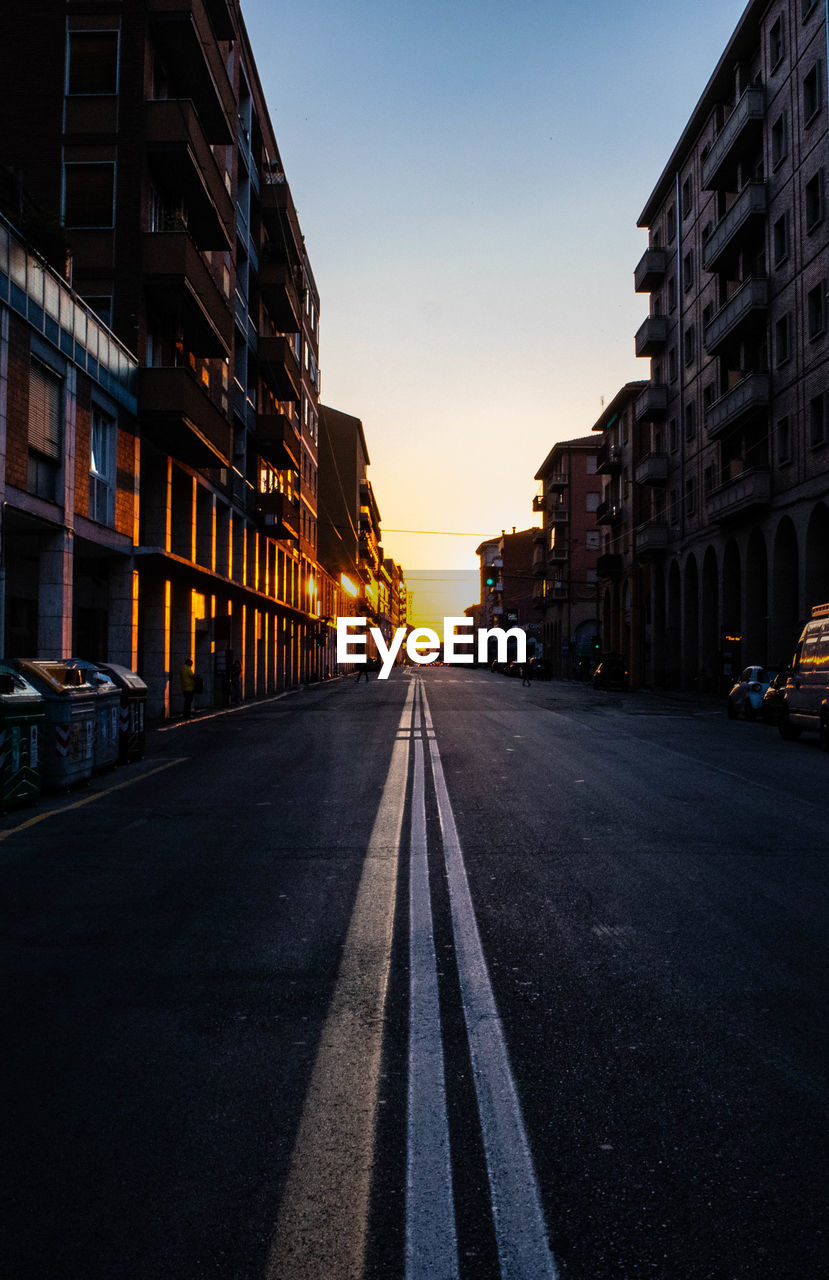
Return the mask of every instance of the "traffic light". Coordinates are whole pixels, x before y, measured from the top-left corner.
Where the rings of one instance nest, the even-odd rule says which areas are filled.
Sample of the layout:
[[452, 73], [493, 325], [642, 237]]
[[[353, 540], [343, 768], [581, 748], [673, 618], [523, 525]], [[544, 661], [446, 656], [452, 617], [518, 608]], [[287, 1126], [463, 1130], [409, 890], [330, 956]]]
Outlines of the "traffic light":
[[489, 570], [486, 577], [485, 582], [488, 589], [491, 591], [495, 584], [495, 578], [493, 570]]

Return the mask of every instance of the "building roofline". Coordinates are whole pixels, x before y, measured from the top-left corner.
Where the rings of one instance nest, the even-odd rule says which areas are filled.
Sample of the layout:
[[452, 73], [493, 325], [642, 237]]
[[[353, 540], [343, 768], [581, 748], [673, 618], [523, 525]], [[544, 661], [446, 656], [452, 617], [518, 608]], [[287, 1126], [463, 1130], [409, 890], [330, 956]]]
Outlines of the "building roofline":
[[492, 546], [499, 546], [501, 539], [501, 534], [492, 538], [487, 539], [481, 543], [479, 545], [476, 549], [475, 554], [481, 556], [485, 548]]
[[356, 430], [359, 437], [363, 452], [366, 466], [370, 465], [370, 458], [363, 426], [361, 419], [355, 416], [336, 409], [331, 406], [319, 404], [320, 415], [336, 415], [342, 418], [347, 419], [356, 426]]
[[630, 400], [634, 399], [649, 385], [648, 380], [629, 381], [624, 385], [605, 408], [601, 415], [592, 428], [593, 432], [603, 431], [622, 410]]
[[677, 172], [711, 112], [724, 96], [723, 90], [731, 88], [735, 64], [748, 52], [753, 51], [757, 42], [754, 24], [769, 5], [769, 0], [750, 0], [743, 13], [731, 37], [695, 107], [666, 165], [637, 221], [637, 227], [649, 228], [659, 206], [674, 182]]
[[594, 436], [590, 435], [557, 442], [552, 448], [534, 476], [535, 480], [543, 480], [543, 473], [548, 470], [555, 453], [567, 450], [593, 452], [598, 449], [598, 443]]

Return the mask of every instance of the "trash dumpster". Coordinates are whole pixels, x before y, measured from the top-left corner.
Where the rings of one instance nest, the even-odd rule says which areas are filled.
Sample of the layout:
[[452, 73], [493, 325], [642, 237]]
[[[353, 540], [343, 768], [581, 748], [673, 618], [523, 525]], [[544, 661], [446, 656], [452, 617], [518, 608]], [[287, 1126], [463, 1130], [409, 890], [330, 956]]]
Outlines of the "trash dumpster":
[[22, 675], [7, 665], [0, 664], [0, 807], [3, 811], [35, 799], [42, 791], [41, 753], [45, 711], [44, 699]]
[[85, 682], [81, 671], [70, 669], [63, 661], [23, 660], [15, 660], [16, 670], [26, 678], [43, 697], [45, 702], [45, 728], [41, 764], [43, 787], [62, 790], [90, 777], [93, 769], [96, 707], [94, 688]]
[[72, 671], [80, 671], [85, 682], [95, 688], [96, 722], [93, 756], [93, 770], [97, 771], [116, 766], [119, 760], [120, 704], [120, 691], [110, 676], [98, 665], [87, 660], [74, 658], [66, 661], [66, 666]]
[[120, 691], [120, 708], [119, 763], [123, 763], [143, 759], [145, 751], [145, 707], [148, 688], [142, 678], [128, 668], [117, 664], [103, 663], [99, 665], [100, 671], [108, 675]]

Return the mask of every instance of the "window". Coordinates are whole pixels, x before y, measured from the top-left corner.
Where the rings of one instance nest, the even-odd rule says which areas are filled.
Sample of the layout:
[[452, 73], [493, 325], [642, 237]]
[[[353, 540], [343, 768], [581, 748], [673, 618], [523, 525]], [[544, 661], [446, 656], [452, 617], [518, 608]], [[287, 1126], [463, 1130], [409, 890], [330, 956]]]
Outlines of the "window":
[[807, 124], [812, 120], [819, 110], [821, 105], [821, 65], [818, 60], [812, 67], [803, 80], [803, 100], [804, 120]]
[[677, 423], [676, 419], [671, 419], [669, 422], [669, 446], [671, 451], [676, 451], [678, 447], [678, 438]]
[[686, 367], [692, 365], [696, 357], [696, 341], [695, 326], [692, 325], [685, 329], [684, 340], [684, 358]]
[[816, 6], [817, 0], [802, 0], [802, 17], [804, 20], [809, 16]]
[[824, 211], [823, 204], [823, 170], [819, 169], [806, 184], [804, 189], [805, 205], [806, 228], [809, 232], [822, 220]]
[[825, 326], [825, 282], [821, 282], [807, 293], [807, 318], [809, 339], [813, 340], [823, 333]]
[[670, 313], [676, 309], [677, 297], [676, 280], [673, 275], [668, 281], [667, 290], [668, 312]]
[[597, 460], [595, 455], [588, 455], [585, 460], [586, 475], [596, 475], [596, 470]]
[[692, 440], [696, 433], [696, 406], [693, 401], [685, 405], [684, 414], [684, 432], [686, 440]]
[[776, 67], [783, 58], [785, 51], [785, 39], [783, 22], [783, 18], [781, 14], [772, 25], [769, 32], [769, 61], [772, 68]]
[[790, 357], [790, 314], [786, 313], [775, 323], [775, 361], [776, 367], [782, 366]]
[[66, 163], [65, 168], [65, 188], [64, 205], [65, 225], [72, 228], [95, 227], [112, 227], [114, 217], [114, 182], [115, 168], [112, 162], [100, 163]]
[[687, 293], [692, 286], [694, 277], [693, 266], [693, 252], [689, 251], [683, 258], [683, 290]]
[[690, 176], [683, 181], [681, 196], [681, 211], [683, 218], [688, 217], [692, 210], [693, 204], [692, 181]]
[[709, 302], [704, 307], [702, 311], [702, 317], [703, 327], [707, 326], [710, 322], [713, 316], [714, 312], [713, 304]]
[[694, 479], [692, 478], [685, 481], [685, 503], [686, 515], [690, 516], [695, 514], [696, 508], [696, 487]]
[[671, 382], [676, 380], [677, 374], [677, 356], [676, 349], [672, 347], [668, 353], [668, 361], [669, 379]]
[[791, 456], [790, 419], [787, 416], [780, 419], [777, 424], [776, 433], [777, 457], [779, 463], [790, 462]]
[[676, 210], [674, 204], [667, 209], [666, 220], [667, 243], [669, 244], [673, 242], [676, 232]]
[[823, 395], [819, 395], [812, 398], [809, 403], [809, 421], [810, 441], [811, 447], [817, 447], [825, 443], [825, 408]]
[[600, 536], [598, 531], [588, 530], [585, 535], [585, 546], [587, 550], [596, 550], [600, 549]]
[[788, 213], [784, 212], [773, 224], [773, 243], [774, 265], [778, 266], [787, 258], [789, 251]]
[[30, 369], [28, 427], [28, 474], [27, 487], [31, 493], [53, 502], [57, 500], [57, 489], [63, 446], [62, 417], [62, 380], [38, 360], [32, 359]]
[[776, 119], [771, 128], [771, 152], [772, 164], [775, 168], [780, 164], [787, 154], [787, 144], [786, 113], [784, 112]]
[[589, 513], [593, 513], [597, 511], [600, 501], [601, 495], [595, 492], [586, 494], [586, 511]]
[[87, 305], [107, 327], [111, 327], [112, 323], [112, 299], [111, 295], [83, 295], [83, 300]]
[[113, 419], [93, 407], [90, 444], [90, 490], [89, 513], [91, 519], [101, 524], [112, 524], [114, 517], [116, 446], [116, 429]]
[[118, 31], [69, 31], [68, 39], [67, 93], [71, 95], [111, 95], [117, 93], [118, 49]]
[[703, 387], [702, 396], [703, 409], [705, 413], [714, 402], [716, 395], [716, 388], [714, 382], [709, 382]]
[[710, 495], [714, 490], [716, 483], [716, 469], [714, 465], [709, 465], [705, 468], [703, 477], [704, 483], [704, 491], [706, 495]]

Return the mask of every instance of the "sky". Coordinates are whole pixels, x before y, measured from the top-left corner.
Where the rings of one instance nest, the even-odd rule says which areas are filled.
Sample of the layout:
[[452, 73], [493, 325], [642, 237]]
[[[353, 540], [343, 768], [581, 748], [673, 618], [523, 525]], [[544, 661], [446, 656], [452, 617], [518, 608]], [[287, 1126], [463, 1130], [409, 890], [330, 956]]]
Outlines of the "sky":
[[486, 537], [539, 522], [531, 509], [536, 472], [555, 442], [589, 433], [603, 406], [627, 380], [648, 377], [649, 363], [634, 356], [634, 334], [648, 310], [648, 298], [633, 291], [633, 272], [648, 238], [635, 224], [745, 7], [742, 0], [595, 0], [590, 6], [573, 0], [418, 0], [307, 0], [292, 6], [269, 0], [242, 0], [242, 9], [321, 298], [322, 402], [363, 420], [388, 554], [413, 571], [475, 568], [475, 547]]

